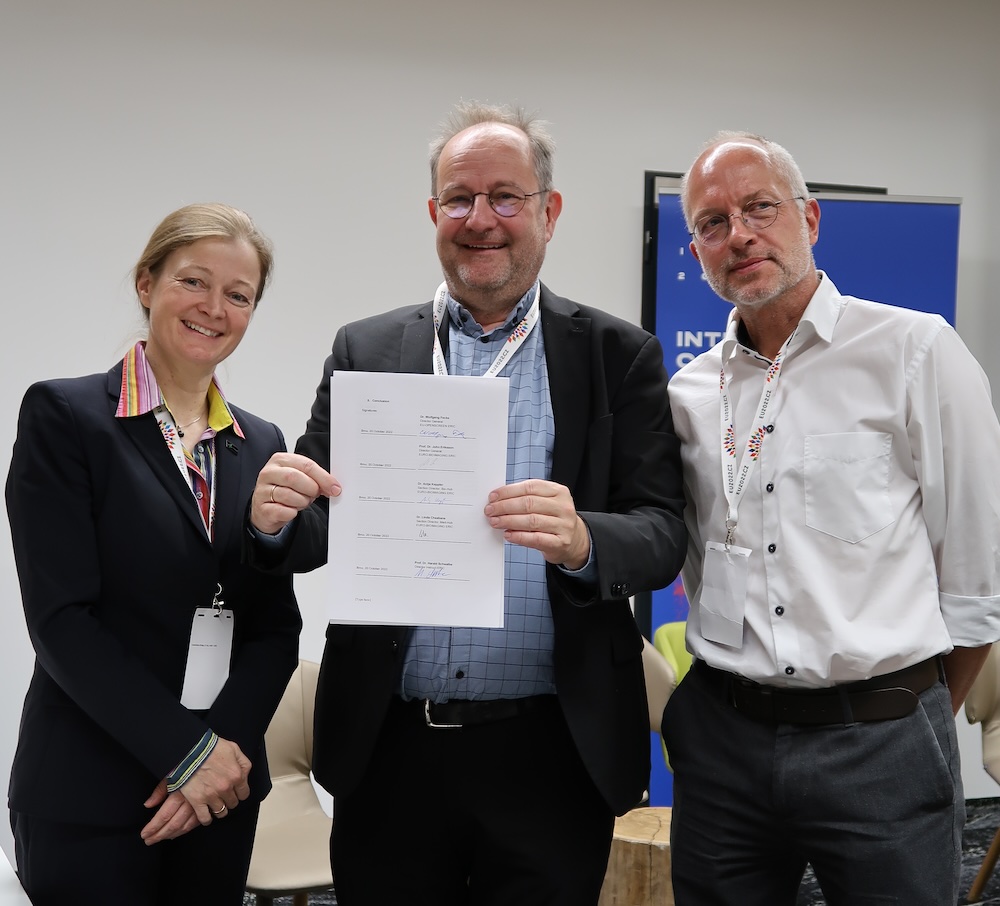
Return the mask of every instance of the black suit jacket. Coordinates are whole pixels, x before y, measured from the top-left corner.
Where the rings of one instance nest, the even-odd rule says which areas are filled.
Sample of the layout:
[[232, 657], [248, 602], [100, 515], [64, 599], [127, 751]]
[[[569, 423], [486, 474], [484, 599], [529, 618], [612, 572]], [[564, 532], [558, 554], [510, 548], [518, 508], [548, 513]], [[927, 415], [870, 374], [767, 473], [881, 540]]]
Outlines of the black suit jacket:
[[[669, 410], [661, 346], [655, 337], [629, 323], [555, 295], [541, 287], [541, 316], [555, 425], [552, 480], [568, 486], [592, 537], [598, 570], [597, 587], [584, 586], [550, 566], [547, 571], [555, 635], [554, 666], [558, 698], [579, 751], [598, 789], [619, 815], [638, 803], [648, 783], [650, 763], [649, 725], [641, 660], [642, 640], [629, 606], [628, 596], [667, 585], [678, 574], [686, 550], [679, 452]], [[318, 781], [336, 797], [350, 792], [363, 774], [398, 680], [409, 628], [329, 625], [316, 705], [314, 771]], [[295, 450], [329, 467], [329, 374], [334, 370], [430, 373], [434, 330], [430, 303], [383, 314], [348, 325], [338, 332], [306, 429]], [[277, 565], [260, 545], [251, 555], [272, 567], [305, 571], [324, 563], [327, 555], [327, 505], [323, 499], [297, 517], [288, 558]]]
[[[15, 555], [27, 625], [37, 660], [26, 697], [9, 791], [12, 809], [57, 820], [95, 824], [145, 823], [153, 814], [142, 805], [159, 781], [173, 770], [208, 729], [236, 742], [252, 762], [251, 799], [261, 800], [270, 787], [262, 736], [296, 662], [300, 619], [289, 577], [265, 576], [240, 562], [243, 513], [260, 468], [285, 443], [277, 427], [233, 406], [246, 439], [229, 428], [217, 435], [215, 540], [210, 543], [190, 488], [171, 457], [152, 413], [128, 419], [113, 418], [121, 386], [121, 364], [107, 374], [33, 384], [23, 400], [6, 492]], [[179, 704], [194, 608], [210, 605], [219, 583], [226, 606], [234, 610], [234, 651], [229, 679], [209, 712], [193, 713]]]

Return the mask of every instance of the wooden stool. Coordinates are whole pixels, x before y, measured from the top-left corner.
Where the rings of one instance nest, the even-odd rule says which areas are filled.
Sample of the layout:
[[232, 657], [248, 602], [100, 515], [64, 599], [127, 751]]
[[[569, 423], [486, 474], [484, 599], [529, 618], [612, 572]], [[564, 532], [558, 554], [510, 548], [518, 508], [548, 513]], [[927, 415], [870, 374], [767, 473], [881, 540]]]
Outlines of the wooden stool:
[[616, 819], [614, 835], [604, 883], [598, 906], [675, 906], [670, 876], [671, 866], [669, 841], [671, 813], [670, 807], [639, 807]]
[[998, 829], [986, 855], [966, 897], [966, 902], [972, 904], [980, 902], [985, 888], [992, 875], [1000, 855], [1000, 829]]

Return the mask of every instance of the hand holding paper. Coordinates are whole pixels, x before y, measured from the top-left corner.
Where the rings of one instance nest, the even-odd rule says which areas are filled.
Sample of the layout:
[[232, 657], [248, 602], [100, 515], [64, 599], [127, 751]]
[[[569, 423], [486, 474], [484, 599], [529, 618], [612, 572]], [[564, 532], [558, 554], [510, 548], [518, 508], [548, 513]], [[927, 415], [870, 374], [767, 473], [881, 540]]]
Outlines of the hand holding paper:
[[296, 516], [299, 511], [306, 508], [319, 496], [336, 497], [341, 493], [341, 486], [333, 476], [308, 457], [288, 452], [280, 452], [272, 455], [260, 473], [252, 496], [251, 522], [258, 531], [268, 534], [275, 534]]
[[590, 539], [586, 526], [576, 512], [574, 503], [568, 488], [551, 481], [532, 479], [497, 488], [489, 494], [489, 502], [484, 511], [492, 527], [502, 529], [508, 542], [539, 550], [548, 562], [578, 570], [588, 562], [590, 550]]

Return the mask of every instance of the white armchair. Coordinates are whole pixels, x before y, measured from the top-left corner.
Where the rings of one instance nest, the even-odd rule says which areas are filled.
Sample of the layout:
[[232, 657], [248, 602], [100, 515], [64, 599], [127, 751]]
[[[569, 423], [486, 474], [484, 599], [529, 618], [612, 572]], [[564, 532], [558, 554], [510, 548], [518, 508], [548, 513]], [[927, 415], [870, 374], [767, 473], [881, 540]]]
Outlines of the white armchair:
[[294, 906], [306, 906], [309, 893], [332, 889], [333, 883], [329, 849], [332, 820], [323, 809], [310, 778], [313, 740], [313, 711], [319, 666], [311, 661], [300, 660], [264, 737], [273, 788], [261, 805], [246, 889], [255, 895], [258, 906], [271, 906], [274, 898], [292, 895]]

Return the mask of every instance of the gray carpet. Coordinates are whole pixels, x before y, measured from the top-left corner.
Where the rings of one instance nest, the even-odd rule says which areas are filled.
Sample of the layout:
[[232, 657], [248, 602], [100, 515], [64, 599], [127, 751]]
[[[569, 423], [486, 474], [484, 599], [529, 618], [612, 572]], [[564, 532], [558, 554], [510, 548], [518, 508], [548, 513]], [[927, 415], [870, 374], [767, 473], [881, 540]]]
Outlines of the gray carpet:
[[[972, 883], [1000, 824], [1000, 798], [972, 800], [967, 804], [967, 820], [963, 843], [963, 864], [961, 889], [963, 896], [955, 906], [966, 904], [964, 897]], [[825, 901], [811, 872], [807, 872], [798, 897], [797, 906], [825, 906]], [[981, 906], [1000, 906], [1000, 865], [984, 889]], [[309, 906], [336, 906], [336, 896], [332, 893], [313, 893], [309, 898]], [[291, 897], [275, 899], [275, 906], [291, 906]], [[255, 898], [251, 895], [246, 895], [243, 906], [255, 906]]]

